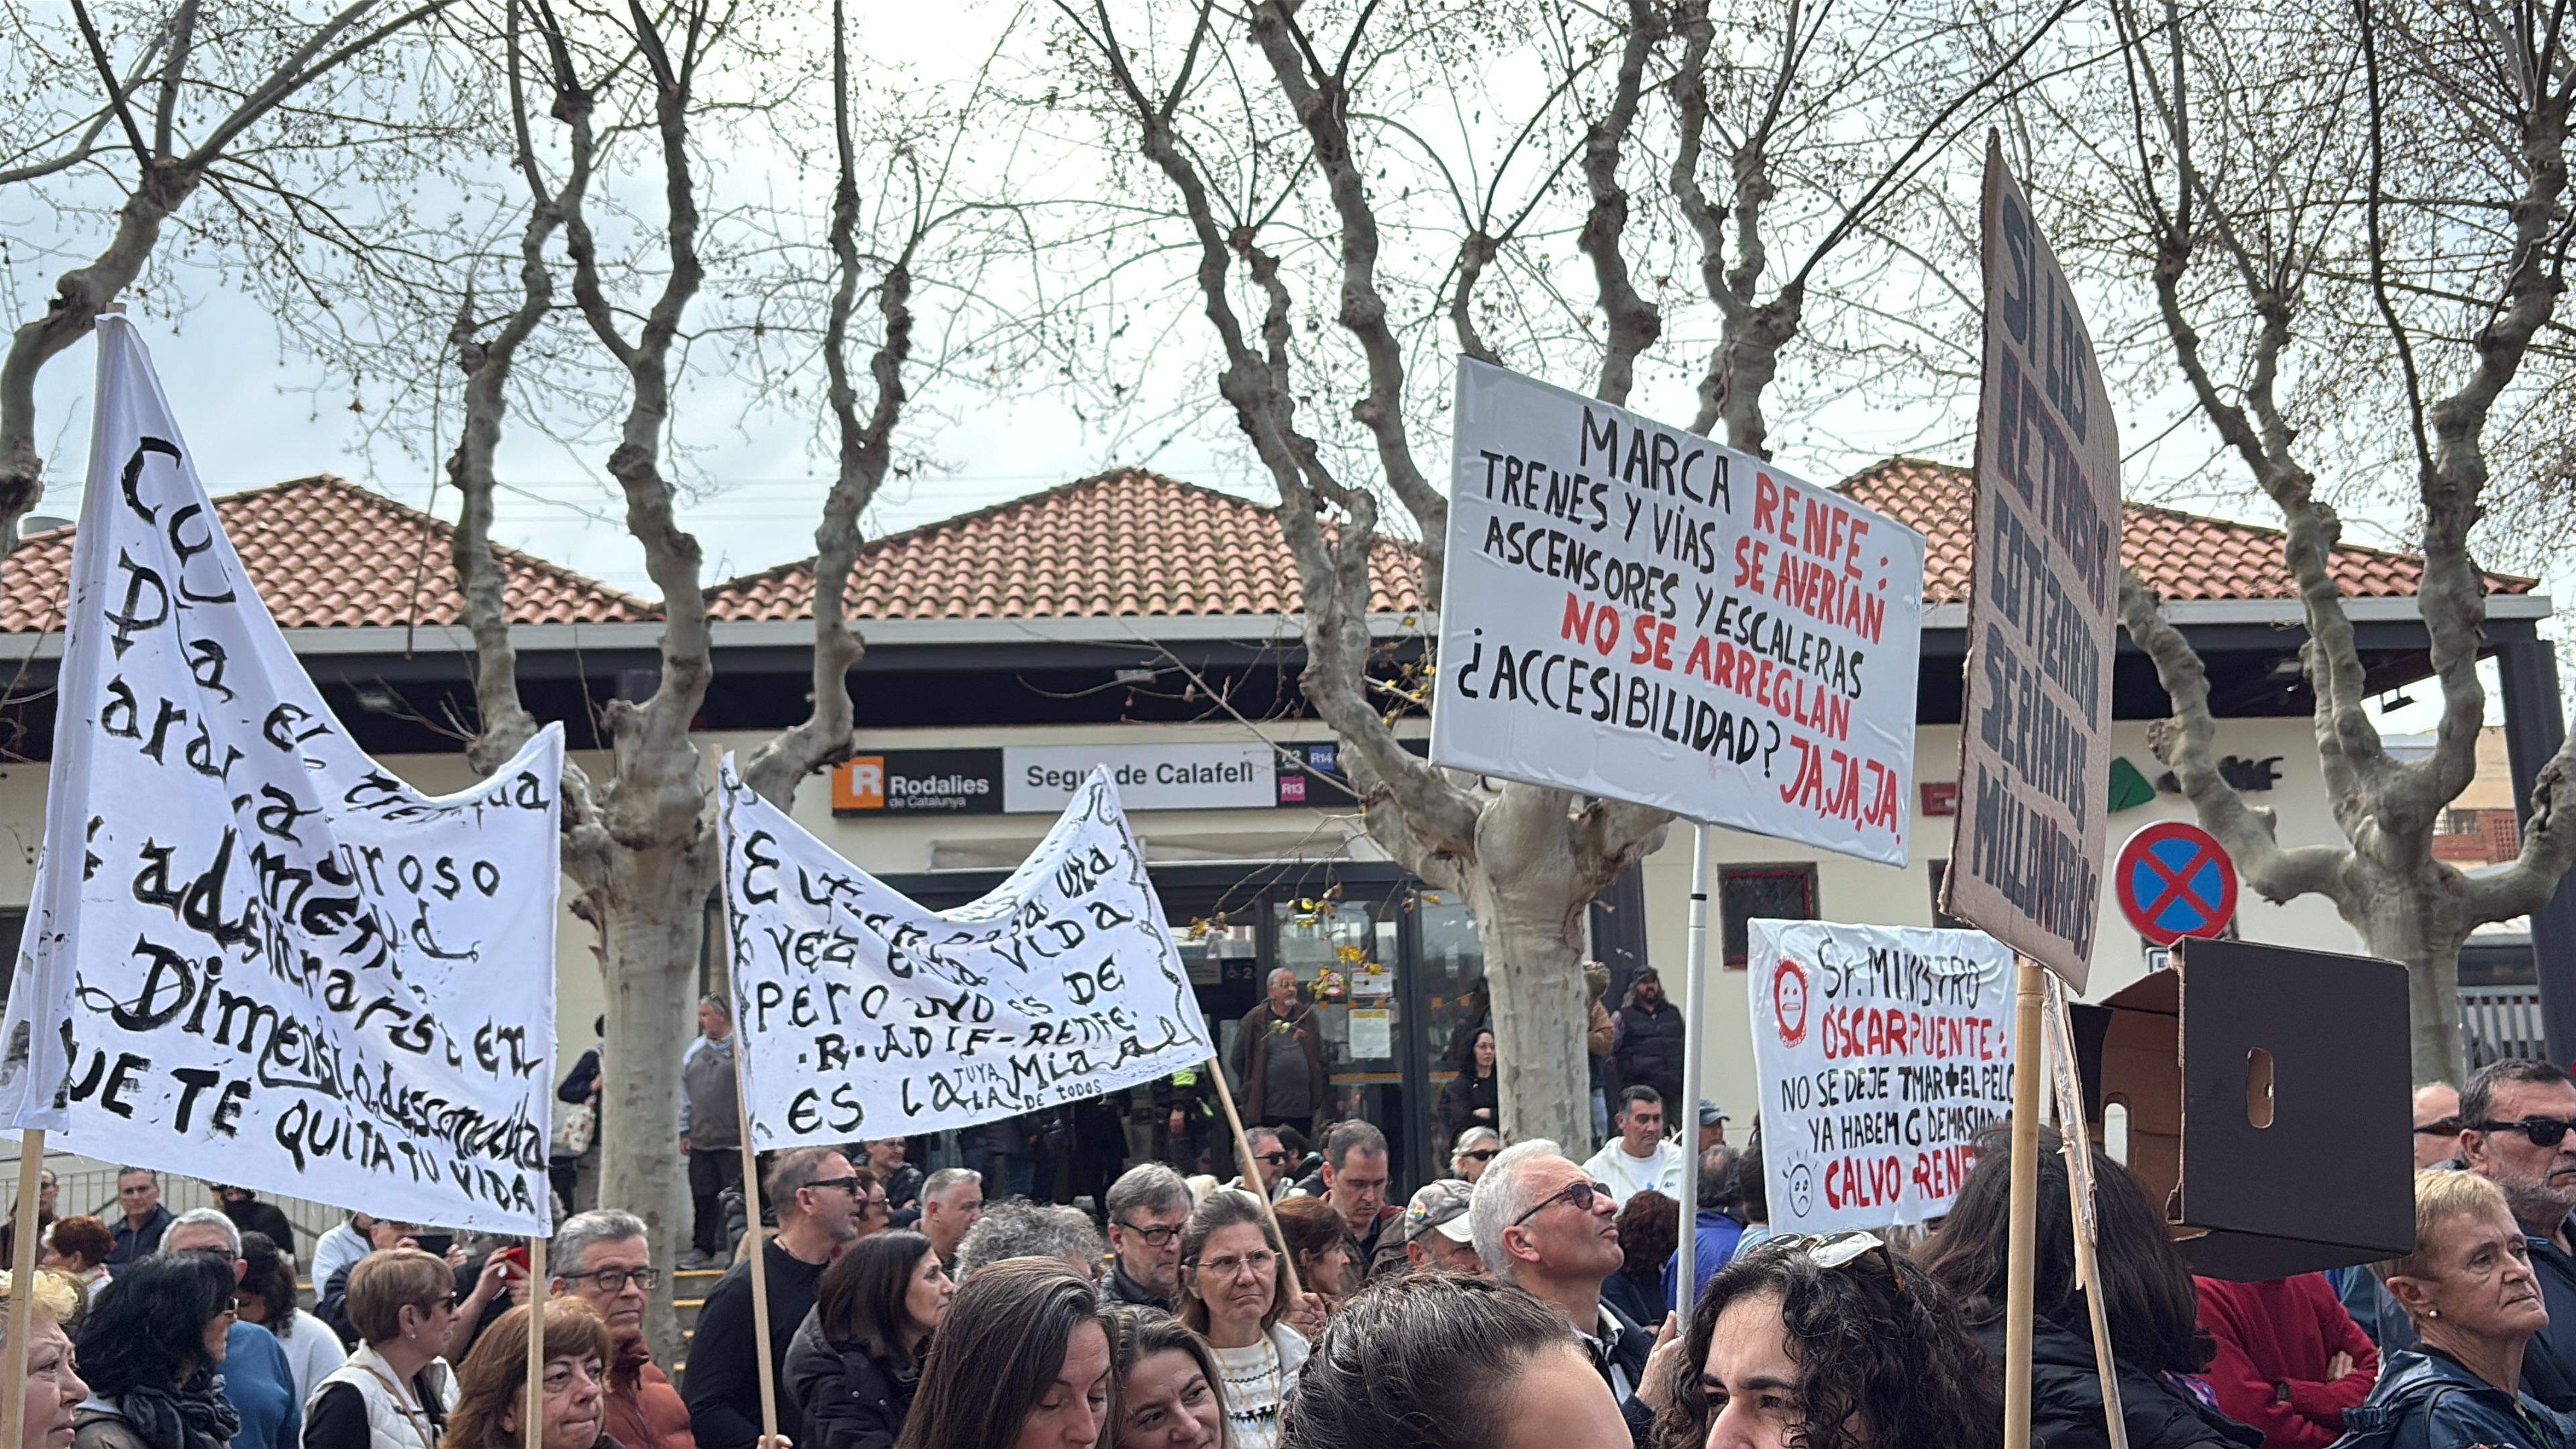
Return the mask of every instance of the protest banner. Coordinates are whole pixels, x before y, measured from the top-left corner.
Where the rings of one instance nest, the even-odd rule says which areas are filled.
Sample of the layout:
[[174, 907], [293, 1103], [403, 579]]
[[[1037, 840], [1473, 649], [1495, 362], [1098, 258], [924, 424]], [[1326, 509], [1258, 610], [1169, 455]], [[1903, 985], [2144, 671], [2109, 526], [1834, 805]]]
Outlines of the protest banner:
[[993, 893], [950, 912], [931, 911], [860, 870], [742, 783], [729, 758], [719, 769], [727, 928], [750, 1141], [759, 1151], [958, 1128], [1101, 1095], [1208, 1062], [1215, 1052], [1138, 846], [1105, 771], [1093, 770], [1035, 852]]
[[2013, 953], [1981, 932], [1759, 919], [1749, 922], [1747, 986], [1763, 1115], [1764, 1163], [1772, 1226], [1782, 1234], [1921, 1223], [1946, 1214], [1975, 1159], [1977, 1136], [2004, 1116], [2009, 1106], [2015, 1043], [2012, 1009]]
[[2040, 962], [2080, 991], [2088, 976], [2104, 857], [2121, 507], [2117, 429], [2094, 350], [2068, 284], [1990, 133], [1984, 188], [1985, 354], [1975, 461], [1974, 547], [1959, 780], [1962, 792], [1944, 890], [1944, 909]]
[[221, 528], [131, 323], [112, 315], [98, 322], [99, 368], [87, 488], [74, 547], [42, 852], [0, 1054], [0, 1122], [46, 1132], [71, 1150], [416, 1221], [529, 1235], [551, 1231], [545, 1170], [551, 1091], [561, 730], [550, 726], [490, 779], [449, 796], [428, 797], [374, 762], [336, 720], [257, 594]]
[[1747, 453], [1472, 359], [1462, 359], [1431, 749], [1433, 763], [1664, 808], [1679, 815], [1896, 865], [1906, 862], [1925, 543], [1910, 529]]

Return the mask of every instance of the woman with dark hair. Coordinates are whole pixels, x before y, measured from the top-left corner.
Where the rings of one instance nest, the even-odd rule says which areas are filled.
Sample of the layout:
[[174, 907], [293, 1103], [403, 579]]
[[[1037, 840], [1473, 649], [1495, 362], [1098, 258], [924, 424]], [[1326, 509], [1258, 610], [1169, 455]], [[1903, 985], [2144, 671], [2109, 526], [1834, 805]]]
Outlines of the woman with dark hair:
[[1328, 1311], [1358, 1285], [1349, 1234], [1337, 1211], [1322, 1198], [1294, 1196], [1274, 1204], [1274, 1212], [1299, 1283], [1322, 1298]]
[[239, 1427], [238, 1415], [222, 1392], [219, 1375], [234, 1314], [234, 1278], [230, 1266], [214, 1253], [189, 1253], [151, 1255], [126, 1266], [96, 1301], [79, 1328], [76, 1356], [92, 1396], [74, 1416], [75, 1449], [224, 1449]]
[[[1824, 1236], [1775, 1239], [1723, 1268], [1710, 1280], [1694, 1311], [1673, 1396], [1656, 1425], [1661, 1449], [1931, 1449], [1989, 1449], [2001, 1440], [1998, 1378], [1961, 1317], [1957, 1303], [1934, 1279], [1866, 1232]], [[2051, 1428], [2043, 1440], [2053, 1449], [2063, 1443]]]
[[614, 1340], [605, 1323], [586, 1300], [563, 1297], [545, 1303], [539, 1434], [532, 1445], [520, 1431], [526, 1398], [530, 1311], [526, 1304], [507, 1311], [481, 1335], [458, 1369], [459, 1391], [439, 1449], [621, 1449], [606, 1431], [605, 1385]]
[[299, 1307], [299, 1288], [292, 1264], [267, 1235], [253, 1230], [241, 1233], [243, 1270], [237, 1299], [239, 1319], [268, 1328], [285, 1352], [299, 1405], [309, 1402], [317, 1385], [347, 1363], [347, 1353], [327, 1324]]
[[1220, 1369], [1231, 1434], [1240, 1449], [1274, 1449], [1280, 1408], [1308, 1354], [1308, 1339], [1282, 1320], [1288, 1308], [1285, 1250], [1254, 1197], [1233, 1189], [1211, 1192], [1192, 1213], [1181, 1233], [1180, 1319], [1211, 1344]]
[[1221, 1388], [1221, 1372], [1206, 1342], [1160, 1308], [1120, 1305], [1113, 1308], [1118, 1410], [1100, 1449], [1231, 1449]]
[[1098, 1290], [1087, 1277], [1054, 1258], [1012, 1258], [983, 1266], [958, 1288], [925, 1361], [915, 1400], [897, 1449], [1094, 1449], [1115, 1408], [1111, 1320]]
[[[2131, 1449], [2212, 1449], [2260, 1444], [2262, 1435], [2222, 1415], [2201, 1379], [2214, 1347], [2198, 1323], [2196, 1294], [2187, 1266], [2142, 1185], [2116, 1160], [2094, 1154], [2098, 1268]], [[2092, 1449], [2109, 1443], [2085, 1296], [2077, 1284], [2065, 1160], [2055, 1131], [2039, 1129], [2033, 1356], [2033, 1438], [2055, 1449]], [[1924, 1268], [1955, 1295], [1987, 1356], [1999, 1366], [2003, 1357], [2010, 1180], [2010, 1139], [2001, 1129], [1990, 1131], [1945, 1223], [1921, 1253]]]
[[1466, 1055], [1452, 1064], [1456, 1073], [1442, 1089], [1438, 1102], [1439, 1119], [1453, 1139], [1476, 1126], [1496, 1127], [1499, 1123], [1495, 1036], [1490, 1028], [1479, 1028], [1472, 1037]]
[[1672, 1307], [1661, 1286], [1667, 1261], [1675, 1253], [1678, 1244], [1679, 1206], [1674, 1199], [1650, 1188], [1637, 1192], [1620, 1208], [1616, 1221], [1623, 1266], [1603, 1280], [1602, 1297], [1634, 1323], [1659, 1324]]
[[1279, 1449], [1628, 1449], [1632, 1440], [1606, 1383], [1561, 1315], [1527, 1294], [1491, 1279], [1449, 1274], [1418, 1274], [1371, 1283], [1326, 1325], [1289, 1398], [1280, 1425]]
[[795, 1331], [784, 1365], [791, 1397], [801, 1410], [802, 1429], [793, 1436], [800, 1449], [890, 1449], [901, 1431], [914, 1397], [925, 1353], [955, 1294], [953, 1282], [926, 1235], [889, 1228], [848, 1247], [821, 1276], [816, 1305]]

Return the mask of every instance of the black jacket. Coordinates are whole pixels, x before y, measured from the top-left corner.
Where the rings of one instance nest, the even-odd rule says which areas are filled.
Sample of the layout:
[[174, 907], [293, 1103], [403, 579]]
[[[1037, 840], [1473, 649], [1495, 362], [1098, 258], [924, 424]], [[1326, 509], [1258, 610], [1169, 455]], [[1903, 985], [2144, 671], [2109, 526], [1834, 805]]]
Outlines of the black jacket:
[[870, 1354], [862, 1345], [831, 1342], [822, 1329], [819, 1313], [809, 1313], [794, 1333], [786, 1357], [786, 1389], [799, 1410], [799, 1426], [793, 1437], [800, 1449], [891, 1449], [903, 1426], [917, 1386], [918, 1372]]
[[1136, 1280], [1126, 1272], [1122, 1262], [1113, 1256], [1108, 1260], [1108, 1271], [1101, 1283], [1101, 1295], [1110, 1302], [1159, 1309], [1169, 1313], [1174, 1307], [1172, 1300]]
[[1681, 1012], [1666, 998], [1650, 1009], [1632, 997], [1618, 1011], [1619, 1042], [1614, 1051], [1615, 1074], [1620, 1088], [1640, 1084], [1654, 1086], [1665, 1098], [1667, 1122], [1680, 1120], [1685, 1106], [1677, 1101], [1684, 1072], [1685, 1026]]
[[[1478, 1125], [1499, 1129], [1498, 1085], [1499, 1074], [1478, 1078], [1471, 1065], [1463, 1068], [1443, 1087], [1438, 1100], [1438, 1116], [1453, 1138]], [[1474, 1114], [1479, 1107], [1489, 1114], [1479, 1119]]]
[[2569, 1421], [2525, 1393], [2517, 1400], [2481, 1380], [2443, 1352], [2428, 1350], [2401, 1350], [2388, 1356], [2373, 1392], [2362, 1405], [2344, 1412], [2346, 1434], [2335, 1443], [2338, 1449], [2467, 1449], [2475, 1444], [2497, 1449], [2561, 1449], [2575, 1441]]
[[289, 1258], [299, 1257], [293, 1224], [276, 1205], [254, 1199], [223, 1201], [221, 1209], [240, 1231], [254, 1231], [264, 1234]]
[[[2072, 1330], [2043, 1315], [2034, 1328], [2032, 1435], [2036, 1449], [2106, 1449], [2109, 1443], [2089, 1328]], [[2124, 1420], [2130, 1449], [2257, 1449], [2263, 1435], [2205, 1405], [2158, 1374], [2123, 1361], [2118, 1370]], [[1979, 1327], [1976, 1333], [1991, 1363], [2001, 1372], [2004, 1361], [2004, 1327], [2000, 1321]]]

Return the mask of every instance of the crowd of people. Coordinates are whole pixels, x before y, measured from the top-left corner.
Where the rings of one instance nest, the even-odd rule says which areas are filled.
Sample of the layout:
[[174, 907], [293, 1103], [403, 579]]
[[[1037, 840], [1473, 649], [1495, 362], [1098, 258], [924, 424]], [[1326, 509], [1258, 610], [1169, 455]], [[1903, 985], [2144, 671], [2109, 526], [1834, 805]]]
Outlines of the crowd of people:
[[[1307, 1122], [1279, 1112], [1247, 1131], [1247, 1160], [1205, 1149], [1190, 1079], [1157, 1088], [1158, 1139], [1180, 1148], [1060, 1203], [1015, 1168], [916, 1167], [902, 1138], [773, 1153], [745, 1199], [725, 1013], [709, 1002], [692, 1072], [683, 1145], [695, 1208], [683, 1243], [657, 1244], [644, 1218], [610, 1205], [570, 1213], [551, 1238], [543, 1330], [530, 1325], [528, 1249], [354, 1212], [305, 1244], [283, 1211], [236, 1187], [214, 1187], [215, 1206], [174, 1214], [153, 1171], [120, 1171], [115, 1220], [58, 1212], [51, 1173], [39, 1180], [38, 1266], [0, 1281], [28, 1293], [34, 1328], [15, 1353], [30, 1378], [21, 1443], [73, 1449], [521, 1449], [529, 1333], [543, 1332], [542, 1449], [1484, 1449], [1906, 1449], [1999, 1444], [2008, 1296], [2009, 1155], [1992, 1135], [1943, 1220], [1921, 1229], [1794, 1236], [1771, 1230], [1759, 1122], [1739, 1147], [1713, 1104], [1685, 1113], [1654, 1084], [1606, 1077], [1597, 1146], [1506, 1140], [1491, 1108], [1492, 1033], [1461, 1034], [1444, 1174], [1405, 1190], [1386, 1134], [1367, 1121]], [[2416, 1243], [2409, 1255], [2364, 1268], [2247, 1284], [2196, 1276], [2139, 1179], [2095, 1155], [2096, 1271], [2125, 1443], [2139, 1449], [2576, 1449], [2576, 1078], [2546, 1062], [2506, 1061], [2415, 1095]], [[2033, 1442], [2047, 1449], [2108, 1449], [2105, 1402], [2059, 1140], [2041, 1131], [2032, 1335]], [[1286, 991], [1254, 1008], [1260, 1033], [1238, 1062], [1269, 1108], [1317, 1102], [1300, 1004]], [[717, 1275], [667, 1370], [647, 1341], [648, 1311], [669, 1262]], [[1626, 1000], [1611, 1042], [1649, 1041], [1664, 1002]], [[752, 1214], [767, 1224], [756, 1295], [741, 1242]], [[1685, 1272], [1696, 1304], [1686, 1322], [1668, 1313]], [[1696, 1202], [1678, 1201], [1689, 1153], [1698, 1157]]]

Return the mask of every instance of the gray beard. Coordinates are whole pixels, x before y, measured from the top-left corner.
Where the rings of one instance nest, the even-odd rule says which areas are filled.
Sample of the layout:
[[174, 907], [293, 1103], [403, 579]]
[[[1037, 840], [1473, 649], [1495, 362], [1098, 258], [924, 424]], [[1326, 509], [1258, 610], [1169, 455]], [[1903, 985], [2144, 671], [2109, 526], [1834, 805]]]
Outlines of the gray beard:
[[2517, 1222], [2530, 1232], [2545, 1236], [2554, 1236], [2576, 1208], [2576, 1190], [2554, 1190], [2542, 1183], [2520, 1184], [2499, 1183]]

